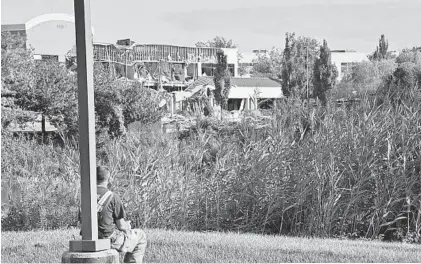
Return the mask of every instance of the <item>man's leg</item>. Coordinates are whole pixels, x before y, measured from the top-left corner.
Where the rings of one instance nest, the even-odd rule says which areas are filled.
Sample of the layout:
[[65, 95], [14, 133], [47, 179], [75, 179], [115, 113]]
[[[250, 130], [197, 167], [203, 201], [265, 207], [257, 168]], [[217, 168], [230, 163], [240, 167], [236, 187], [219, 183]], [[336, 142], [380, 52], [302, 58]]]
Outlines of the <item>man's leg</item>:
[[125, 254], [124, 261], [126, 263], [142, 263], [145, 252], [146, 246], [147, 244], [146, 235], [143, 230], [138, 229], [134, 229], [130, 231], [135, 233], [135, 235], [132, 239], [136, 239], [135, 244], [136, 242], [136, 245], [133, 250], [132, 252], [128, 252]]
[[121, 249], [126, 239], [124, 233], [118, 230], [115, 230], [113, 234], [109, 237], [111, 243], [111, 247], [112, 249], [116, 249], [117, 251], [121, 251]]

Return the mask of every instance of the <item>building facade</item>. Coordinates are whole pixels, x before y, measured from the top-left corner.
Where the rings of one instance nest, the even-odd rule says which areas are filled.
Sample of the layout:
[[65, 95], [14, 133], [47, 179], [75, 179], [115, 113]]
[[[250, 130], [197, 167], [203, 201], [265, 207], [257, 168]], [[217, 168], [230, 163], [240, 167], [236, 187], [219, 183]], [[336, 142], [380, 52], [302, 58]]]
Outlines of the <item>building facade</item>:
[[[139, 44], [130, 39], [122, 39], [115, 44], [109, 43], [93, 43], [94, 63], [100, 63], [115, 73], [117, 77], [125, 77], [129, 79], [142, 81], [145, 86], [149, 87], [165, 89], [169, 91], [177, 91], [185, 89], [193, 81], [202, 76], [213, 76], [216, 66], [216, 54], [219, 48], [178, 46], [172, 45], [148, 44]], [[73, 16], [66, 14], [52, 13], [38, 16], [26, 22], [18, 24], [5, 24], [1, 26], [2, 32], [6, 31], [15, 34], [19, 34], [26, 37], [26, 47], [33, 49], [34, 59], [51, 59], [61, 62], [70, 62], [72, 69], [76, 67], [75, 25]], [[238, 76], [237, 48], [221, 48], [227, 56], [228, 67], [233, 77]]]
[[353, 51], [341, 50], [331, 50], [331, 62], [336, 66], [338, 73], [337, 81], [339, 81], [351, 70], [353, 65], [360, 62], [369, 61], [367, 54]]
[[252, 71], [253, 67], [256, 63], [259, 56], [264, 56], [268, 58], [269, 58], [269, 52], [266, 50], [256, 49], [258, 50], [254, 50], [251, 52], [245, 52], [241, 53], [242, 57], [239, 62], [239, 67], [241, 67], [244, 71], [241, 76], [238, 77], [248, 78], [252, 77]]
[[6, 31], [15, 34], [23, 35], [26, 39], [26, 46], [33, 49], [34, 57], [36, 59], [53, 59], [64, 63], [66, 55], [72, 48], [75, 44], [75, 29], [74, 16], [60, 13], [51, 13], [38, 16], [26, 22], [19, 24], [9, 24], [1, 25], [2, 32]]
[[[228, 111], [234, 111], [251, 110], [269, 108], [276, 106], [276, 101], [284, 98], [282, 91], [281, 85], [278, 81], [263, 77], [238, 78], [233, 77], [231, 80], [231, 86], [228, 98]], [[175, 92], [176, 103], [177, 109], [181, 109], [182, 105], [182, 101], [186, 101], [190, 97], [195, 95], [195, 94], [203, 91], [203, 89], [213, 91], [215, 90], [214, 80], [210, 77], [200, 77], [189, 86], [185, 91], [179, 92]], [[212, 105], [215, 106], [214, 99]]]
[[[118, 75], [130, 79], [142, 81], [146, 87], [151, 87], [162, 88], [169, 91], [177, 91], [184, 90], [192, 82], [202, 76], [213, 76], [217, 63], [216, 55], [218, 50], [222, 50], [227, 57], [227, 61], [231, 76], [235, 77], [238, 75], [237, 48], [224, 48], [194, 47], [154, 44], [139, 44], [129, 39], [117, 41], [117, 44], [101, 43], [94, 43], [94, 61], [103, 65]], [[69, 55], [69, 57], [76, 56], [76, 53]]]

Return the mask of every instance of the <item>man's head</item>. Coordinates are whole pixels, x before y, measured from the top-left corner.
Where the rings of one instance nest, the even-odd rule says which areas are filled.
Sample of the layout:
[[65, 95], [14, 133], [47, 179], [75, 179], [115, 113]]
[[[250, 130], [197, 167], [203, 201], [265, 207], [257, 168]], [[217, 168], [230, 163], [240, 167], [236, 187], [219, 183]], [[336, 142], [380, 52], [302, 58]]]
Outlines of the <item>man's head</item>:
[[107, 184], [109, 180], [110, 174], [110, 173], [107, 167], [103, 166], [97, 166], [97, 184]]

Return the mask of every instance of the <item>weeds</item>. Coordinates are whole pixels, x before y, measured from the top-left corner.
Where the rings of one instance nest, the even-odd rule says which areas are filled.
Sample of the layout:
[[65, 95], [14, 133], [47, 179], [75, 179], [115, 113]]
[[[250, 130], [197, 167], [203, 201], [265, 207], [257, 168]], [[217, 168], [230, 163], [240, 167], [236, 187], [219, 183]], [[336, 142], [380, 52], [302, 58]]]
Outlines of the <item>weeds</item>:
[[[235, 124], [208, 119], [197, 122], [197, 126], [180, 140], [175, 136], [162, 134], [157, 127], [151, 126], [134, 129], [125, 138], [110, 140], [104, 144], [98, 162], [109, 166], [112, 172], [112, 189], [120, 193], [132, 219], [137, 226], [195, 230], [224, 230], [314, 236], [338, 236], [395, 239], [418, 241], [421, 227], [421, 153], [421, 109], [419, 101], [407, 106], [393, 107], [386, 104], [379, 106], [372, 100], [367, 98], [353, 106], [315, 108], [310, 111], [295, 105], [283, 104], [266, 119], [250, 115], [240, 123]], [[20, 196], [11, 200], [8, 214], [2, 214], [2, 228], [9, 229], [53, 228], [75, 224], [79, 197], [78, 150], [70, 147], [61, 148], [2, 137], [2, 187], [11, 190], [17, 189]]]

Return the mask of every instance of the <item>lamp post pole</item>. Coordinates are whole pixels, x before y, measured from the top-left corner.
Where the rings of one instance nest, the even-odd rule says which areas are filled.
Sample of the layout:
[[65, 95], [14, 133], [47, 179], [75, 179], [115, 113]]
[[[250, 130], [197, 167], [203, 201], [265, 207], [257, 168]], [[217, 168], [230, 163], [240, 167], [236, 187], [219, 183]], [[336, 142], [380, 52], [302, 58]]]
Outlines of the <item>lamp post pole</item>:
[[62, 255], [62, 262], [65, 263], [99, 262], [112, 263], [118, 262], [118, 253], [114, 250], [110, 250], [110, 239], [98, 239], [97, 206], [96, 173], [95, 121], [94, 108], [93, 59], [93, 50], [90, 14], [90, 0], [74, 0], [76, 39], [77, 54], [78, 98], [79, 120], [79, 140], [80, 162], [81, 194], [82, 240], [75, 240], [69, 241], [69, 250]]
[[94, 241], [98, 239], [96, 206], [96, 157], [95, 134], [94, 99], [93, 74], [93, 51], [90, 16], [90, 0], [74, 0], [76, 37], [77, 55], [78, 65], [77, 69], [78, 83], [79, 132], [80, 169], [81, 181], [82, 231], [82, 239]]

